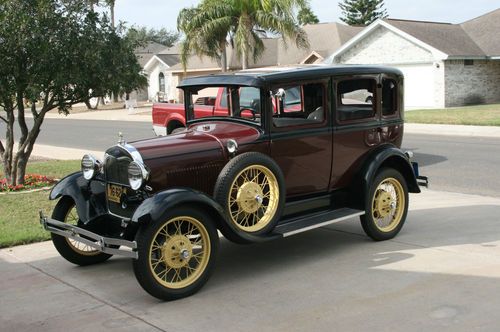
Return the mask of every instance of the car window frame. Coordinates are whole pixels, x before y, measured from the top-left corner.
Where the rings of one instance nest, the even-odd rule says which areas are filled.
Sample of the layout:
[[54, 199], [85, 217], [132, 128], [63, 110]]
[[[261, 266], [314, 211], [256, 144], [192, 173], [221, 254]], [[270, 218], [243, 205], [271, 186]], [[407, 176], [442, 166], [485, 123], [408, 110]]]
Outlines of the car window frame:
[[304, 99], [302, 86], [310, 84], [321, 84], [323, 89], [323, 107], [324, 117], [322, 122], [298, 124], [294, 125], [278, 127], [275, 125], [273, 120], [274, 114], [273, 97], [269, 99], [271, 113], [269, 117], [270, 126], [270, 132], [278, 133], [296, 130], [300, 131], [310, 129], [324, 128], [329, 126], [330, 108], [330, 96], [329, 92], [330, 84], [330, 77], [324, 77], [320, 79], [297, 81], [291, 82], [273, 83], [270, 90], [281, 88], [285, 89], [300, 86], [301, 102], [302, 107]]
[[[379, 74], [360, 74], [362, 75], [339, 76], [334, 76], [332, 79], [332, 104], [333, 116], [336, 126], [344, 126], [357, 124], [368, 123], [380, 120], [380, 109], [379, 105], [380, 101], [380, 96], [379, 87], [380, 79]], [[340, 120], [338, 110], [339, 106], [338, 101], [339, 101], [338, 86], [339, 83], [344, 81], [361, 80], [365, 80], [368, 79], [375, 81], [375, 86], [372, 103], [374, 110], [373, 116], [364, 118], [348, 120]]]
[[[381, 119], [385, 120], [389, 120], [399, 118], [402, 113], [401, 112], [403, 106], [402, 103], [402, 99], [401, 95], [402, 91], [402, 85], [400, 80], [396, 76], [385, 74], [381, 74], [380, 77], [380, 115]], [[394, 81], [396, 84], [395, 102], [396, 110], [394, 113], [388, 115], [384, 115], [383, 112], [382, 100], [383, 96], [383, 85], [384, 79], [388, 79]]]

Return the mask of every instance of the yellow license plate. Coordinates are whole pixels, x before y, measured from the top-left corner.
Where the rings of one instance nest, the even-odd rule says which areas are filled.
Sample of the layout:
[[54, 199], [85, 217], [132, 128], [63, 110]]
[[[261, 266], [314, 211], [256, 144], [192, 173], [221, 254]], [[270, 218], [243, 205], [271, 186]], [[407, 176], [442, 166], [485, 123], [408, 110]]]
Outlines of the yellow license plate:
[[109, 200], [113, 202], [120, 203], [121, 201], [121, 196], [126, 193], [126, 188], [116, 185], [108, 184], [107, 190], [107, 194], [108, 200]]

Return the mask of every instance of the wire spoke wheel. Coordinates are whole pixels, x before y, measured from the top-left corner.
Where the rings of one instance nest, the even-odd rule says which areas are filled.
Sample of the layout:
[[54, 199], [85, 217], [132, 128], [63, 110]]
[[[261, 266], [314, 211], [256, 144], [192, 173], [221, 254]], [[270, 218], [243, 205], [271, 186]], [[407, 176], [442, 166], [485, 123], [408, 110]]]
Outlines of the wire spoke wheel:
[[261, 230], [269, 224], [277, 211], [279, 199], [279, 189], [278, 182], [274, 174], [267, 167], [260, 165], [252, 165], [245, 168], [240, 172], [236, 176], [230, 187], [228, 198], [228, 202], [229, 214], [232, 222], [240, 229], [247, 232], [256, 232]]
[[[113, 255], [101, 252], [93, 248], [82, 242], [52, 233], [51, 234], [52, 241], [56, 249], [65, 259], [74, 264], [83, 266], [104, 262]], [[68, 224], [74, 225], [85, 229], [87, 225], [80, 223], [80, 219], [73, 199], [66, 196], [60, 199], [56, 205], [52, 214], [52, 218]], [[90, 238], [82, 237], [82, 239], [91, 240]], [[80, 235], [74, 235], [78, 238]]]
[[189, 216], [179, 216], [169, 220], [160, 227], [154, 235], [150, 243], [149, 254], [149, 266], [152, 274], [156, 281], [165, 287], [172, 289], [177, 289], [186, 287], [194, 283], [202, 274], [205, 270], [207, 266], [211, 252], [211, 244], [208, 232], [204, 225], [198, 220]]
[[402, 185], [399, 181], [394, 178], [387, 178], [378, 185], [373, 196], [372, 205], [372, 217], [377, 228], [383, 232], [389, 232], [395, 229], [401, 221], [403, 215], [405, 203], [405, 197]]
[[406, 180], [398, 170], [391, 168], [381, 168], [371, 183], [369, 190], [367, 190], [365, 198], [365, 214], [360, 217], [362, 227], [366, 234], [374, 240], [379, 241], [391, 239], [395, 237], [401, 230], [405, 222], [408, 210], [408, 204], [409, 200]]
[[[92, 256], [100, 254], [100, 252], [91, 247], [86, 244], [76, 240], [68, 238], [66, 238], [68, 245], [77, 253], [81, 255], [88, 256]], [[76, 208], [74, 205], [68, 210], [64, 222], [71, 225], [78, 226], [79, 219]]]

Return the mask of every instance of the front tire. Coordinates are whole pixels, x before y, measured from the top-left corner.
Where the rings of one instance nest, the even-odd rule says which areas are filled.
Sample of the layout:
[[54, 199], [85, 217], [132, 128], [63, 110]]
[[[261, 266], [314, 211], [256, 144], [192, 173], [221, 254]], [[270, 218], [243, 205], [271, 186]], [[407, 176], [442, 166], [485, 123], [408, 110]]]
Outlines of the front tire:
[[406, 219], [408, 208], [408, 190], [406, 182], [403, 176], [397, 170], [390, 168], [383, 168], [377, 174], [371, 184], [365, 199], [365, 215], [360, 217], [363, 229], [368, 236], [377, 241], [387, 240], [395, 237], [400, 231]]
[[[70, 262], [77, 265], [83, 266], [95, 264], [103, 262], [109, 259], [112, 255], [100, 252], [80, 242], [52, 233], [51, 234], [52, 242], [60, 255]], [[62, 197], [56, 205], [52, 214], [52, 218], [59, 221], [75, 225], [78, 225], [79, 219], [73, 198], [67, 197]]]
[[186, 207], [180, 207], [168, 212], [166, 216], [139, 230], [136, 236], [138, 255], [138, 259], [133, 261], [133, 268], [136, 278], [143, 289], [151, 295], [162, 300], [173, 300], [189, 296], [198, 291], [208, 280], [214, 267], [219, 244], [219, 236], [212, 220], [200, 210]]

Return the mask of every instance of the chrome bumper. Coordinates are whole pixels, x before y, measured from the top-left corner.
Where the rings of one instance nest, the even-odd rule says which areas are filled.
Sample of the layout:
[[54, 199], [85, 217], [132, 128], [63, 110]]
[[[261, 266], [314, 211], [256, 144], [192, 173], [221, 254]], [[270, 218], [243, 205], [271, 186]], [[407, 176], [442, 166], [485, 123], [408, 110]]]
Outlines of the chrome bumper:
[[[67, 224], [47, 217], [40, 210], [40, 222], [44, 229], [52, 233], [83, 243], [92, 248], [101, 252], [114, 255], [119, 255], [136, 259], [138, 258], [137, 248], [137, 244], [135, 241], [131, 241], [120, 239], [104, 237], [76, 226]], [[113, 248], [112, 246], [115, 246], [119, 248]]]

